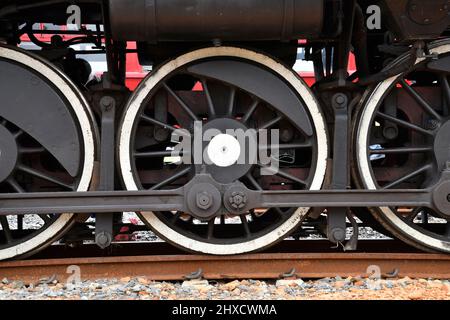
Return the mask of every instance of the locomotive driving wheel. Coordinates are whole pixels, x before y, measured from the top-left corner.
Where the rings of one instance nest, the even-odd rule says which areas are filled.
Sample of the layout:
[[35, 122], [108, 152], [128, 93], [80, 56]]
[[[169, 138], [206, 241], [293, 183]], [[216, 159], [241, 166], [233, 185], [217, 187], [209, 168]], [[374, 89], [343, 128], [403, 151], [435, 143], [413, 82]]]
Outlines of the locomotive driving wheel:
[[[40, 58], [15, 48], [0, 46], [0, 193], [50, 192], [65, 191], [87, 191], [92, 177], [94, 162], [94, 128], [86, 103], [77, 89], [59, 70]], [[0, 260], [28, 256], [50, 244], [64, 234], [74, 221], [74, 214], [51, 212], [47, 214], [30, 214], [0, 216]]]
[[[357, 178], [361, 187], [371, 189], [422, 189], [431, 187], [439, 180], [449, 158], [450, 142], [450, 87], [448, 65], [450, 54], [450, 40], [444, 40], [430, 44], [430, 54], [436, 55], [434, 60], [418, 59], [412, 72], [396, 76], [384, 81], [371, 91], [361, 109], [355, 137], [357, 168]], [[450, 220], [447, 215], [425, 208], [384, 207], [371, 209], [374, 216], [381, 224], [395, 236], [412, 245], [424, 250], [450, 252]], [[408, 60], [410, 55], [404, 55], [392, 63], [392, 68]]]
[[[174, 189], [185, 185], [201, 173], [206, 173], [216, 182], [222, 185], [243, 185], [252, 190], [291, 190], [320, 189], [325, 175], [328, 144], [325, 126], [318, 103], [305, 83], [293, 72], [267, 56], [253, 51], [231, 47], [216, 47], [202, 49], [185, 54], [161, 66], [150, 74], [141, 84], [131, 98], [121, 124], [119, 140], [119, 161], [123, 182], [128, 190], [149, 189], [155, 190]], [[223, 209], [221, 214], [203, 220], [191, 212], [140, 212], [141, 219], [156, 233], [169, 242], [184, 249], [197, 252], [220, 255], [245, 253], [265, 248], [283, 239], [301, 223], [307, 215], [309, 208], [260, 208], [243, 212]], [[192, 134], [199, 125], [201, 133], [216, 132], [200, 143], [201, 154], [206, 155], [210, 161], [201, 165], [196, 162], [186, 163], [184, 154], [174, 157], [172, 152], [182, 140], [176, 132], [180, 129]], [[268, 168], [258, 156], [255, 162], [238, 163], [239, 155], [249, 154], [249, 145], [258, 145], [258, 149], [272, 150], [275, 146], [279, 151], [276, 155], [269, 152], [269, 157], [278, 164], [279, 169]], [[277, 142], [270, 137], [262, 144], [259, 136], [243, 145], [230, 131], [257, 131], [261, 129], [278, 130], [279, 138]], [[231, 206], [238, 210], [245, 202], [245, 196], [235, 192], [230, 195]], [[204, 196], [200, 194], [196, 202], [206, 210], [210, 207], [207, 189]], [[264, 175], [261, 169], [269, 170]]]

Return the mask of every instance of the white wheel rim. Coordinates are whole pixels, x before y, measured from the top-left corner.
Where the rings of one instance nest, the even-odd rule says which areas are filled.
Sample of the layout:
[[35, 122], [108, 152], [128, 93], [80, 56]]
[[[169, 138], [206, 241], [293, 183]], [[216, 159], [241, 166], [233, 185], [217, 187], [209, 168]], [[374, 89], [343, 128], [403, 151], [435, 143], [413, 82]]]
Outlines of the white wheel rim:
[[[328, 152], [328, 142], [324, 119], [320, 111], [318, 102], [306, 84], [293, 72], [281, 64], [266, 56], [246, 49], [231, 47], [213, 47], [198, 50], [185, 54], [167, 63], [158, 69], [144, 80], [132, 96], [126, 110], [126, 114], [121, 124], [119, 142], [119, 161], [123, 180], [128, 190], [139, 190], [133, 176], [130, 152], [130, 142], [136, 116], [145, 98], [160, 81], [174, 70], [193, 61], [206, 58], [224, 56], [241, 58], [256, 62], [267, 67], [281, 76], [300, 94], [309, 112], [315, 127], [317, 143], [317, 160], [314, 178], [310, 190], [320, 190], [325, 176]], [[207, 243], [189, 238], [177, 232], [169, 227], [152, 212], [140, 212], [144, 220], [158, 233], [172, 242], [189, 250], [208, 254], [225, 255], [238, 254], [258, 250], [267, 246], [282, 238], [295, 228], [304, 218], [310, 208], [298, 208], [290, 218], [274, 230], [259, 238], [246, 242], [228, 245]]]
[[[0, 57], [6, 59], [14, 61], [34, 70], [41, 75], [45, 77], [58, 88], [71, 104], [78, 121], [82, 133], [84, 150], [83, 169], [77, 191], [88, 191], [93, 173], [95, 148], [94, 139], [94, 130], [92, 126], [91, 117], [89, 112], [88, 105], [83, 96], [70, 81], [69, 79], [58, 70], [50, 66], [44, 61], [39, 58], [19, 50], [0, 46]], [[0, 250], [0, 260], [8, 259], [23, 255], [47, 244], [52, 240], [70, 224], [75, 214], [65, 213], [60, 215], [51, 225], [31, 239], [17, 245]]]
[[[382, 100], [384, 95], [391, 87], [402, 76], [401, 74], [390, 78], [379, 84], [374, 90], [368, 99], [368, 102], [365, 106], [359, 122], [359, 126], [357, 132], [357, 160], [360, 176], [365, 188], [374, 190], [377, 189], [376, 184], [371, 174], [368, 151], [367, 139], [372, 121], [373, 114]], [[411, 236], [425, 246], [434, 248], [443, 251], [450, 252], [450, 242], [445, 242], [422, 233], [410, 226], [401, 219], [388, 207], [381, 207], [380, 209], [385, 218], [389, 221], [392, 226], [400, 230], [403, 234]], [[450, 45], [446, 44], [431, 49], [431, 53], [441, 54], [450, 52]], [[418, 59], [415, 64], [420, 63], [423, 59]]]

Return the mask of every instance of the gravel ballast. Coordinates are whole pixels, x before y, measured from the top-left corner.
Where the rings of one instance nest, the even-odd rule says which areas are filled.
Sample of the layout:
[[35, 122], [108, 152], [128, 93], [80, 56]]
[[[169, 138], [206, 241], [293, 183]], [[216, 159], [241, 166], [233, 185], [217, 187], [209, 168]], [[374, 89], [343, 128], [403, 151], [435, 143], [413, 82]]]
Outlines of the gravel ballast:
[[75, 299], [80, 300], [212, 300], [318, 300], [328, 299], [361, 300], [386, 299], [411, 300], [450, 300], [450, 282], [446, 280], [437, 280], [425, 279], [413, 280], [409, 278], [381, 280], [375, 280], [349, 277], [344, 280], [339, 277], [310, 281], [300, 279], [292, 280], [266, 281], [251, 280], [220, 282], [201, 280], [186, 281], [182, 283], [156, 282], [150, 281], [144, 277], [139, 278], [101, 279], [94, 281], [84, 281], [78, 284], [64, 284], [54, 280], [50, 283], [41, 283], [33, 284], [5, 279], [0, 280], [0, 300], [18, 299], [31, 300]]

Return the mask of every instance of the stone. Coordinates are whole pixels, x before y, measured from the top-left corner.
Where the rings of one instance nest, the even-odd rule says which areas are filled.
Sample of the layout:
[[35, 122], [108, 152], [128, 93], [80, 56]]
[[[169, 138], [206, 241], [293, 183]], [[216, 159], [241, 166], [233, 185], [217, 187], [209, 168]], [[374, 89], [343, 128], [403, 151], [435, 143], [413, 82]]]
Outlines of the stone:
[[19, 289], [23, 287], [24, 287], [24, 283], [21, 281], [14, 281], [11, 286], [12, 286], [13, 289]]
[[419, 279], [419, 281], [418, 279], [419, 283], [428, 283], [428, 280], [424, 279]]
[[237, 280], [230, 282], [225, 284], [221, 287], [226, 290], [232, 291], [240, 285], [240, 282]]
[[354, 285], [360, 287], [360, 286], [364, 286], [365, 285], [364, 281], [360, 280], [359, 280], [355, 282]]
[[238, 288], [237, 288], [233, 290], [232, 293], [233, 295], [238, 296], [241, 294], [241, 290]]
[[133, 292], [140, 292], [142, 289], [142, 285], [136, 284], [138, 285], [133, 286], [131, 289]]
[[445, 289], [444, 283], [443, 285], [440, 281], [438, 282], [434, 281], [429, 283], [428, 282], [428, 287], [433, 288], [431, 289], [436, 289], [441, 290]]
[[409, 294], [408, 297], [411, 300], [419, 300], [423, 298], [423, 291], [419, 290], [417, 291], [415, 291]]
[[195, 288], [200, 289], [198, 288], [209, 286], [209, 282], [206, 280], [187, 280], [189, 281], [184, 281], [182, 284], [182, 288], [190, 287], [191, 288]]
[[450, 284], [446, 283], [444, 283], [443, 286], [443, 290], [447, 291], [445, 292], [450, 292]]
[[94, 282], [90, 284], [89, 285], [89, 289], [94, 290], [101, 289], [102, 286], [99, 284]]
[[301, 279], [290, 280], [286, 280], [282, 279], [284, 280], [277, 280], [275, 286], [278, 287], [298, 286], [301, 287], [304, 285], [304, 281]]
[[131, 277], [124, 277], [120, 279], [120, 282], [124, 283], [128, 283], [131, 279]]
[[140, 277], [137, 279], [140, 284], [143, 285], [148, 285], [149, 283], [149, 281], [147, 279]]

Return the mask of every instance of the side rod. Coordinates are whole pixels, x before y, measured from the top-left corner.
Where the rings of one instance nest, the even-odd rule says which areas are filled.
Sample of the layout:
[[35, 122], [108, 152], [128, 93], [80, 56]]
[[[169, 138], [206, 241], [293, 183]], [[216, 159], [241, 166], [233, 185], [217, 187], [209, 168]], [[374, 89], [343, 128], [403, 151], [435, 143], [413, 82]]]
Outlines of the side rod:
[[[44, 193], [0, 194], [0, 215], [43, 214], [67, 212], [76, 213], [103, 213], [135, 211], [187, 211], [185, 203], [185, 195], [184, 188], [173, 190], [149, 191], [109, 191]], [[386, 207], [390, 206], [419, 207], [433, 207], [433, 190], [427, 190], [331, 190], [309, 191], [249, 191], [249, 208], [264, 208], [277, 207], [281, 208], [292, 207]]]

